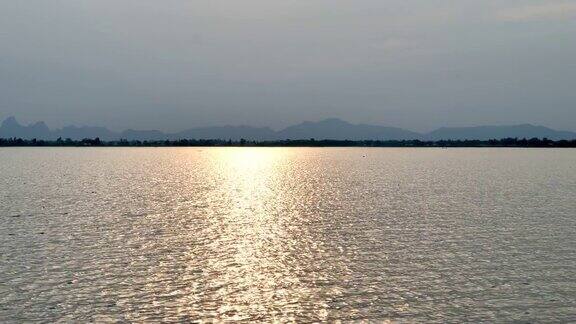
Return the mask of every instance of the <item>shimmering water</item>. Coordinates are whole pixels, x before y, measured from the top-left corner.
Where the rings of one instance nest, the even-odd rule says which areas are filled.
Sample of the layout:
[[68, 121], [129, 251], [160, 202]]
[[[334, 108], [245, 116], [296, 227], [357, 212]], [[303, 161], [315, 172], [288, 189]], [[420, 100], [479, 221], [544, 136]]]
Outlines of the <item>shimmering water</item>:
[[505, 149], [231, 148], [13, 148], [0, 150], [0, 322], [57, 321], [158, 321], [225, 320], [280, 321], [386, 320], [405, 322], [576, 322], [576, 150]]

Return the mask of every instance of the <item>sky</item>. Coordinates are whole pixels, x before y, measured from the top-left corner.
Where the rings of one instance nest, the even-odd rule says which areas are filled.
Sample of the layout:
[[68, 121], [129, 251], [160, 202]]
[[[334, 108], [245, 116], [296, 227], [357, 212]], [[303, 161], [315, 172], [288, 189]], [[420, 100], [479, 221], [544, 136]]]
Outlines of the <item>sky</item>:
[[106, 126], [116, 130], [130, 128], [175, 131], [193, 127], [232, 124], [279, 128], [304, 121], [336, 117], [352, 122], [396, 126], [423, 132], [444, 126], [498, 125], [530, 123], [576, 132], [576, 1], [534, 0], [162, 0], [0, 0], [0, 119], [13, 115], [23, 122], [45, 121], [49, 126], [80, 125]]

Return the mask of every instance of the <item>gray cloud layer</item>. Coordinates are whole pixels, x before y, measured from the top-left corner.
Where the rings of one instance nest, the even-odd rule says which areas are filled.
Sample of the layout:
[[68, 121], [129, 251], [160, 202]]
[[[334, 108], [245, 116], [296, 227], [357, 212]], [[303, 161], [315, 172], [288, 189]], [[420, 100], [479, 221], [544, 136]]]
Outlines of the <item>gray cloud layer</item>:
[[305, 0], [284, 1], [270, 0], [52, 0], [0, 1], [0, 118], [14, 114], [24, 121], [43, 120], [56, 127], [71, 123], [109, 126], [113, 128], [155, 128], [177, 130], [195, 126], [226, 124], [270, 125], [280, 127], [307, 119], [337, 117], [352, 121], [386, 124], [417, 130], [428, 130], [439, 126], [520, 123], [527, 122], [576, 131], [576, 34], [575, 1], [485, 0]]

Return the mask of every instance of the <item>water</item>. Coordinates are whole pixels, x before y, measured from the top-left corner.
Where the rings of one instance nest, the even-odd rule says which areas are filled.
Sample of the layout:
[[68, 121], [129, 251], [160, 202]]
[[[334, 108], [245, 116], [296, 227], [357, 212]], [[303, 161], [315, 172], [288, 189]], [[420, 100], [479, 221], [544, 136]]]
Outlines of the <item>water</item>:
[[385, 320], [405, 322], [576, 322], [576, 150], [516, 149], [219, 148], [0, 148], [0, 322], [173, 321], [208, 320], [284, 321]]

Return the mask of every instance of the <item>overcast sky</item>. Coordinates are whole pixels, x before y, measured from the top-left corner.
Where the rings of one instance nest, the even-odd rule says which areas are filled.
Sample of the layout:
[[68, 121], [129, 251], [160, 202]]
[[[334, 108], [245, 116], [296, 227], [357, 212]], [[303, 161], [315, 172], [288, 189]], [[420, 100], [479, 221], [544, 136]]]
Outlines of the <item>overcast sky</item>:
[[397, 126], [423, 132], [441, 126], [530, 123], [541, 124], [559, 129], [576, 130], [576, 1], [534, 0], [120, 0], [0, 0], [0, 119], [13, 114], [25, 123], [44, 119], [52, 128], [68, 124], [108, 126], [113, 129], [127, 128], [177, 130], [195, 126], [242, 124], [277, 128], [302, 121], [336, 117], [355, 122]]

